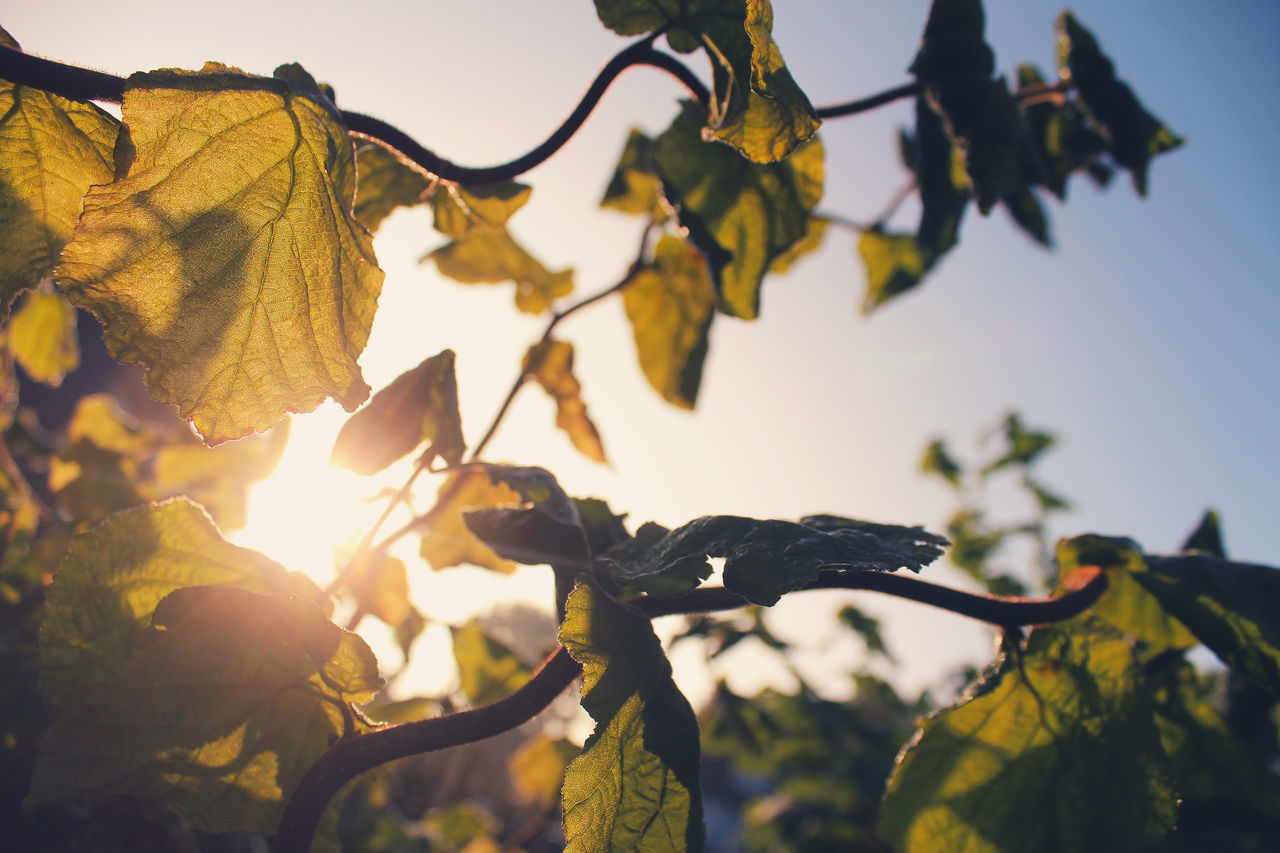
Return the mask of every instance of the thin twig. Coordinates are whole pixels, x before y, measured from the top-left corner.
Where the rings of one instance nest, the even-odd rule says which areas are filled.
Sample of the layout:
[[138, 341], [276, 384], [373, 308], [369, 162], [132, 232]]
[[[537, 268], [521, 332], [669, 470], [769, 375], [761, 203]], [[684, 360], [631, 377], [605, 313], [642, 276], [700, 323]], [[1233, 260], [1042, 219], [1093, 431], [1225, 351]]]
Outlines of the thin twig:
[[896, 87], [877, 94], [853, 101], [819, 108], [815, 110], [816, 115], [822, 120], [848, 116], [868, 111], [901, 99], [918, 96], [921, 91], [921, 86], [918, 82], [915, 82]]

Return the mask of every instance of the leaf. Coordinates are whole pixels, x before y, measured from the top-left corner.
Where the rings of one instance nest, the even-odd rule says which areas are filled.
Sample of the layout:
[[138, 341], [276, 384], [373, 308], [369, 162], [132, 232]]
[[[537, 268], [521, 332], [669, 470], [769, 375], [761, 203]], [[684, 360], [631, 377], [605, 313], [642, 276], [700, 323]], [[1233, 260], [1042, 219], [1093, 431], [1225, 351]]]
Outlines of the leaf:
[[661, 182], [655, 172], [652, 160], [653, 140], [634, 127], [630, 132], [617, 166], [606, 188], [601, 206], [632, 214], [646, 215], [656, 222], [664, 222], [668, 215], [662, 195]]
[[571, 741], [551, 738], [541, 734], [534, 736], [513, 753], [507, 763], [512, 784], [522, 798], [542, 810], [549, 810], [560, 796], [565, 770], [568, 765], [579, 753], [580, 749]]
[[689, 229], [689, 237], [705, 255], [719, 296], [720, 311], [749, 320], [758, 316], [760, 285], [770, 263], [807, 234], [809, 215], [821, 199], [824, 170], [822, 144], [817, 138], [797, 149], [786, 161], [764, 165], [748, 162], [729, 149], [702, 140], [700, 108], [687, 101], [672, 126], [655, 140], [653, 158], [668, 200], [679, 210], [680, 224]]
[[71, 699], [42, 743], [27, 808], [70, 797], [125, 795], [162, 802], [200, 830], [274, 833], [285, 802], [305, 771], [329, 747], [331, 738], [354, 733], [357, 720], [347, 703], [368, 701], [382, 684], [372, 652], [361, 638], [332, 624], [316, 604], [285, 594], [262, 594], [225, 586], [177, 588], [162, 599], [129, 656]]
[[913, 169], [920, 194], [922, 209], [916, 237], [921, 253], [934, 264], [957, 243], [963, 215], [971, 198], [961, 156], [945, 133], [942, 121], [924, 99], [917, 99], [915, 143], [913, 148], [916, 158]]
[[230, 586], [258, 593], [293, 593], [308, 598], [319, 598], [319, 590], [302, 575], [289, 572], [262, 554], [227, 543], [201, 508], [183, 498], [121, 511], [90, 531], [75, 537], [48, 591], [46, 614], [40, 636], [40, 695], [55, 708], [67, 705], [89, 686], [105, 680], [134, 653], [159, 602], [175, 589], [197, 586]]
[[1153, 656], [1167, 649], [1186, 649], [1195, 645], [1198, 639], [1139, 580], [1139, 575], [1148, 573], [1148, 565], [1139, 547], [1132, 540], [1094, 535], [1086, 535], [1059, 541], [1055, 548], [1060, 580], [1065, 580], [1078, 568], [1085, 566], [1098, 566], [1108, 573], [1109, 587], [1091, 611], [1096, 617], [1147, 644], [1146, 656]]
[[435, 261], [440, 273], [463, 283], [498, 283], [511, 280], [517, 284], [516, 305], [519, 310], [528, 313], [539, 314], [549, 309], [553, 300], [567, 295], [573, 291], [573, 269], [551, 272], [513, 240], [505, 228], [495, 230], [473, 229], [459, 238], [431, 252], [427, 257]]
[[921, 461], [921, 471], [926, 474], [933, 473], [942, 477], [954, 487], [959, 487], [962, 470], [960, 466], [951, 455], [942, 439], [935, 439], [928, 446]]
[[816, 215], [811, 215], [808, 219], [807, 229], [803, 238], [772, 260], [768, 269], [768, 274], [784, 274], [790, 271], [791, 267], [801, 258], [820, 249], [829, 223], [829, 219]]
[[38, 382], [57, 387], [65, 376], [79, 365], [80, 354], [76, 331], [76, 316], [74, 307], [63, 297], [50, 289], [36, 289], [29, 292], [21, 307], [11, 317], [8, 326], [8, 346], [14, 357], [29, 377]]
[[[1106, 139], [1093, 128], [1085, 112], [1077, 101], [1064, 99], [1060, 102], [1040, 101], [1024, 104], [1022, 110], [1034, 144], [1046, 171], [1046, 187], [1060, 199], [1065, 199], [1067, 178], [1075, 171], [1101, 165], [1097, 160], [1107, 147]], [[1021, 89], [1046, 85], [1044, 78], [1035, 66], [1021, 65], [1018, 69], [1018, 82]]]
[[931, 267], [930, 259], [921, 250], [917, 238], [913, 235], [887, 233], [875, 227], [863, 231], [859, 237], [858, 250], [866, 268], [867, 290], [861, 308], [865, 316], [892, 299], [917, 286]]
[[414, 451], [424, 441], [431, 441], [422, 460], [425, 465], [438, 456], [451, 466], [461, 463], [466, 444], [462, 432], [457, 393], [454, 351], [446, 349], [399, 376], [348, 419], [338, 434], [329, 460], [331, 464], [351, 470], [362, 476], [374, 474]]
[[387, 555], [384, 551], [375, 550], [356, 565], [346, 581], [347, 589], [355, 600], [358, 610], [370, 614], [393, 628], [399, 628], [413, 617], [415, 610], [409, 598], [409, 585], [405, 563], [401, 560]]
[[501, 228], [514, 213], [526, 203], [533, 189], [522, 183], [509, 181], [495, 184], [464, 186], [443, 182], [440, 189], [430, 197], [434, 213], [434, 228], [452, 238], [459, 238], [473, 230], [488, 230]]
[[1057, 440], [1051, 433], [1024, 429], [1018, 413], [1011, 413], [1006, 416], [1002, 427], [1008, 448], [1005, 453], [982, 469], [982, 474], [986, 476], [1011, 466], [1031, 466], [1045, 452], [1053, 447]]
[[463, 470], [450, 475], [439, 489], [436, 508], [432, 510], [432, 519], [427, 533], [423, 535], [420, 546], [420, 556], [428, 562], [435, 571], [462, 564], [469, 564], [508, 574], [515, 570], [515, 564], [502, 558], [491, 548], [471, 533], [464, 521], [463, 513], [485, 508], [520, 505], [521, 495], [504, 485], [492, 482], [484, 469]]
[[582, 705], [597, 723], [580, 756], [567, 768], [563, 790], [566, 853], [600, 850], [701, 851], [704, 842], [699, 771], [699, 725], [691, 707], [672, 679], [670, 666], [648, 618], [601, 595], [587, 585], [579, 585], [569, 597], [560, 633], [561, 643], [583, 667]]
[[281, 66], [273, 78], [256, 78], [213, 63], [200, 72], [162, 71], [130, 77], [123, 105], [126, 128], [116, 149], [116, 182], [89, 190], [79, 222], [54, 275], [75, 305], [90, 310], [104, 323], [107, 348], [118, 361], [145, 364], [147, 386], [154, 398], [174, 405], [211, 444], [273, 426], [286, 411], [309, 411], [330, 396], [350, 411], [369, 395], [356, 361], [367, 340], [383, 276], [374, 259], [370, 235], [351, 213], [355, 190], [355, 163], [351, 142], [335, 107], [299, 66]]
[[506, 697], [525, 684], [532, 671], [515, 656], [508, 647], [488, 636], [480, 622], [473, 620], [461, 627], [452, 629], [453, 653], [459, 672], [462, 690], [471, 706], [483, 705]]
[[673, 236], [664, 236], [656, 246], [654, 263], [643, 268], [628, 281], [622, 293], [625, 311], [631, 324], [641, 368], [650, 384], [668, 403], [690, 409], [694, 408], [702, 378], [702, 370], [709, 344], [708, 333], [713, 318], [716, 296], [703, 255], [687, 243]]
[[1027, 187], [1023, 187], [1003, 197], [1000, 202], [1008, 212], [1016, 225], [1035, 242], [1046, 248], [1052, 248], [1053, 244], [1048, 217], [1035, 191]]
[[903, 753], [887, 788], [879, 828], [897, 850], [996, 850], [1077, 851], [1146, 849], [1173, 829], [1177, 803], [1148, 700], [1140, 687], [1134, 658], [1124, 638], [1091, 621], [1035, 629], [1018, 666], [1007, 664], [980, 687], [977, 695], [925, 719], [918, 737]]
[[1198, 551], [1220, 558], [1226, 557], [1219, 515], [1214, 509], [1206, 510], [1195, 530], [1187, 538], [1180, 549], [1185, 552]]
[[1073, 84], [1090, 116], [1101, 130], [1108, 143], [1108, 150], [1115, 162], [1130, 171], [1135, 188], [1140, 196], [1146, 196], [1148, 167], [1152, 157], [1181, 146], [1184, 140], [1176, 136], [1141, 104], [1129, 86], [1115, 76], [1114, 64], [1101, 50], [1094, 36], [1068, 12], [1063, 12], [1057, 20], [1059, 75]]
[[385, 219], [398, 207], [417, 206], [431, 186], [431, 182], [418, 170], [401, 161], [395, 154], [375, 143], [364, 143], [356, 151], [357, 186], [352, 211], [357, 220], [372, 232], [377, 230]]
[[1241, 671], [1271, 692], [1280, 691], [1280, 586], [1280, 569], [1265, 566], [1230, 562], [1208, 554], [1192, 554], [1183, 556], [1147, 558], [1148, 571], [1134, 574], [1133, 579], [1232, 669]]
[[[6, 248], [0, 258], [0, 321], [4, 320], [16, 295], [49, 276], [80, 215], [82, 199], [91, 185], [110, 182], [113, 174], [112, 151], [120, 123], [93, 104], [69, 100], [43, 91], [0, 81], [0, 244]], [[0, 28], [0, 45], [18, 50], [18, 43]]]
[[532, 376], [557, 405], [556, 425], [568, 434], [576, 449], [592, 460], [603, 463], [607, 462], [599, 433], [587, 413], [585, 404], [581, 397], [581, 387], [572, 370], [574, 353], [572, 343], [548, 339], [530, 347], [523, 360], [522, 370], [525, 375]]
[[803, 587], [825, 569], [844, 571], [892, 571], [905, 567], [915, 572], [938, 557], [946, 540], [920, 529], [858, 521], [832, 516], [810, 516], [798, 523], [776, 520], [763, 521], [735, 516], [709, 516], [694, 520], [671, 532], [653, 523], [641, 526], [635, 538], [608, 551], [598, 561], [604, 575], [628, 595], [642, 593], [676, 598], [699, 585], [712, 572], [706, 557], [724, 557], [724, 587], [756, 604], [772, 606], [787, 592]]

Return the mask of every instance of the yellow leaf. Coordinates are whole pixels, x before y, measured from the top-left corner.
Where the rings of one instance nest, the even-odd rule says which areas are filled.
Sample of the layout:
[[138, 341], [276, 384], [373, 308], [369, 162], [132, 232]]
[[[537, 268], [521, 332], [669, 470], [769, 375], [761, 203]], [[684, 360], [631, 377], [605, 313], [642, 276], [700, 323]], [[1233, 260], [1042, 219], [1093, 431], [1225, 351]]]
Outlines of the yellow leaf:
[[463, 521], [462, 512], [482, 508], [522, 505], [523, 501], [518, 493], [501, 483], [494, 484], [483, 470], [467, 470], [450, 476], [440, 488], [438, 500], [444, 505], [438, 507], [429, 530], [421, 540], [420, 555], [436, 570], [462, 564], [469, 564], [508, 574], [515, 570], [515, 564], [502, 558], [470, 532]]
[[494, 230], [472, 229], [463, 236], [430, 253], [441, 273], [463, 283], [498, 283], [510, 280], [517, 284], [516, 305], [520, 311], [537, 314], [547, 310], [554, 299], [567, 295], [573, 291], [573, 270], [551, 272], [511, 238], [506, 228]]
[[370, 235], [351, 213], [355, 190], [354, 150], [336, 109], [302, 68], [282, 65], [274, 78], [258, 78], [212, 63], [201, 72], [163, 71], [131, 76], [124, 98], [125, 133], [116, 149], [116, 182], [92, 188], [84, 202], [84, 212], [56, 270], [55, 277], [74, 302], [102, 319], [106, 344], [117, 361], [146, 364], [148, 389], [156, 399], [173, 404], [211, 444], [273, 426], [286, 411], [310, 411], [330, 395], [350, 411], [369, 395], [356, 361], [367, 340], [383, 278], [374, 259]]
[[32, 379], [54, 387], [60, 385], [65, 374], [75, 369], [79, 363], [79, 349], [76, 333], [75, 309], [65, 298], [51, 290], [39, 289], [30, 292], [20, 308], [10, 319], [8, 341], [13, 356]]
[[590, 419], [581, 396], [581, 386], [572, 371], [574, 353], [572, 344], [564, 341], [546, 340], [531, 347], [524, 358], [523, 369], [526, 374], [532, 376], [553, 399], [557, 407], [556, 425], [567, 433], [577, 449], [589, 458], [602, 463], [607, 461], [600, 436], [594, 424]]

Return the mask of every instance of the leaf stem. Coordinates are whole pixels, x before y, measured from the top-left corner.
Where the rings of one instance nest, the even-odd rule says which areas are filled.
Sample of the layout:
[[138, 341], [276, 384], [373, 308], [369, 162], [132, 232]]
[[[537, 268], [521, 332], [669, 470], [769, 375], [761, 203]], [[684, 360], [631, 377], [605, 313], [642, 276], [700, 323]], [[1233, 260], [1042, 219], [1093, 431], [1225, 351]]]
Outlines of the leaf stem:
[[[581, 672], [580, 666], [562, 646], [549, 656], [523, 686], [501, 700], [466, 711], [379, 729], [335, 743], [304, 775], [285, 806], [273, 847], [274, 853], [307, 853], [323, 811], [338, 790], [359, 774], [390, 761], [477, 741], [517, 727], [543, 711]], [[804, 589], [866, 589], [925, 603], [1006, 628], [1068, 619], [1093, 605], [1109, 585], [1105, 573], [1100, 571], [1085, 585], [1053, 599], [1009, 599], [963, 592], [902, 575], [869, 571], [825, 571]], [[644, 598], [630, 602], [648, 617], [733, 609], [749, 604], [745, 598], [722, 588], [699, 588], [675, 600]]]
[[818, 117], [823, 120], [848, 116], [868, 111], [901, 99], [918, 96], [923, 89], [918, 82], [912, 82], [866, 97], [853, 101], [818, 108], [814, 111]]

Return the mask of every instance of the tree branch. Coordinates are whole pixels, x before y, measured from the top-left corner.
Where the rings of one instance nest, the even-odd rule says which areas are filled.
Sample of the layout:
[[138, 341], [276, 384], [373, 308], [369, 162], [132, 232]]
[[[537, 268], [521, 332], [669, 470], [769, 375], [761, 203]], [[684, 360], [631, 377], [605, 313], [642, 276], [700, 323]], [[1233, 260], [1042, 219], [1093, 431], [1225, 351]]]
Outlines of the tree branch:
[[[380, 729], [338, 741], [307, 771], [287, 802], [273, 844], [274, 853], [308, 853], [318, 823], [334, 794], [359, 774], [390, 761], [477, 741], [519, 726], [543, 711], [581, 672], [580, 666], [562, 646], [549, 656], [523, 686], [497, 702], [461, 712]], [[1095, 603], [1108, 586], [1107, 576], [1100, 571], [1086, 584], [1055, 599], [1006, 599], [962, 592], [907, 576], [881, 572], [828, 570], [803, 589], [867, 589], [925, 603], [1007, 628], [1061, 620], [1078, 614]], [[723, 588], [698, 588], [678, 599], [641, 598], [630, 603], [649, 617], [736, 609], [750, 602]]]
[[816, 115], [823, 120], [848, 116], [868, 111], [901, 99], [918, 96], [923, 90], [919, 83], [914, 82], [896, 87], [877, 94], [853, 101], [819, 108], [815, 110]]

